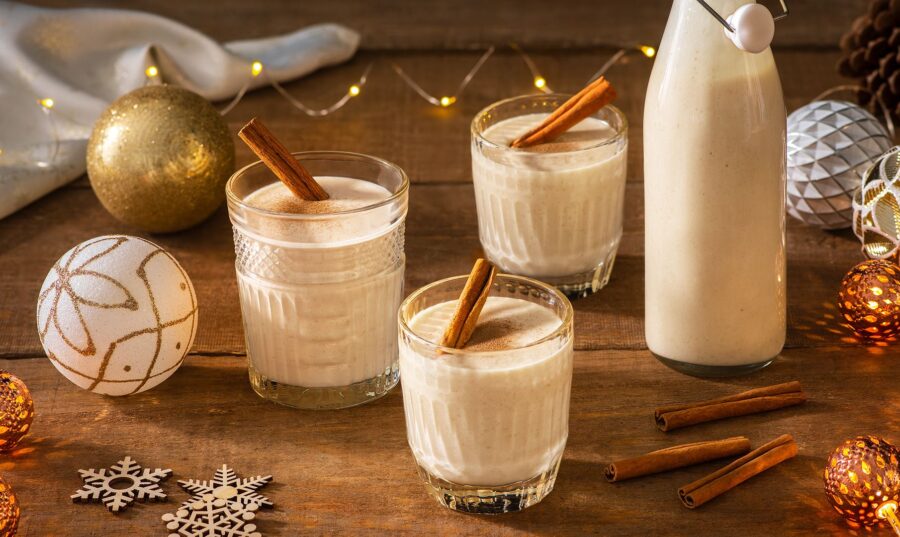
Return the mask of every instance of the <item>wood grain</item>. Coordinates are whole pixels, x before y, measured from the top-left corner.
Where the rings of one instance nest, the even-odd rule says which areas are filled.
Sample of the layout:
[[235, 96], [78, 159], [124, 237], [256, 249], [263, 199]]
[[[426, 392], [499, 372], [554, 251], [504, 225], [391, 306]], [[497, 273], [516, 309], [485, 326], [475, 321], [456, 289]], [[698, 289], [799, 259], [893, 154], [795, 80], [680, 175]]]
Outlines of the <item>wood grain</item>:
[[[68, 496], [80, 486], [77, 468], [106, 466], [127, 453], [146, 465], [172, 466], [177, 478], [208, 479], [223, 462], [245, 475], [273, 472], [276, 482], [266, 489], [277, 509], [259, 514], [259, 528], [267, 536], [421, 534], [466, 535], [846, 535], [847, 529], [826, 503], [820, 475], [827, 453], [843, 439], [865, 432], [900, 440], [900, 404], [895, 396], [895, 348], [863, 347], [839, 323], [834, 301], [839, 278], [862, 257], [850, 232], [822, 232], [791, 221], [788, 226], [789, 328], [787, 349], [773, 366], [751, 377], [722, 381], [698, 380], [669, 371], [650, 357], [643, 338], [643, 266], [642, 105], [651, 63], [636, 56], [608, 73], [621, 94], [617, 104], [630, 120], [629, 170], [623, 239], [611, 284], [599, 293], [576, 302], [576, 353], [569, 440], [556, 490], [541, 504], [518, 515], [486, 518], [453, 514], [429, 499], [418, 481], [406, 443], [401, 394], [396, 390], [376, 403], [345, 411], [301, 412], [265, 403], [251, 392], [247, 378], [230, 227], [224, 208], [197, 228], [180, 233], [148, 237], [173, 252], [193, 278], [201, 310], [194, 355], [170, 380], [146, 394], [117, 399], [84, 393], [59, 375], [42, 355], [33, 312], [41, 282], [55, 260], [73, 245], [97, 235], [117, 233], [145, 234], [116, 222], [100, 207], [85, 178], [0, 221], [0, 350], [0, 366], [26, 379], [36, 399], [37, 416], [32, 434], [17, 452], [0, 460], [0, 472], [14, 487], [24, 507], [20, 537], [165, 534], [160, 516], [188, 497], [169, 480], [170, 503], [141, 506], [115, 517], [96, 505], [72, 505]], [[401, 165], [412, 178], [407, 234], [407, 292], [442, 277], [467, 272], [480, 252], [470, 175], [469, 122], [478, 110], [498, 99], [532, 91], [531, 76], [518, 55], [501, 48], [452, 108], [438, 109], [422, 101], [389, 70], [395, 61], [437, 96], [451, 92], [485, 46], [515, 40], [528, 49], [552, 88], [563, 91], [577, 90], [621, 43], [657, 42], [667, 13], [665, 2], [494, 0], [479, 2], [430, 2], [346, 0], [341, 2], [133, 0], [126, 5], [172, 17], [222, 40], [263, 36], [322, 21], [343, 22], [363, 32], [363, 50], [353, 61], [287, 85], [288, 91], [311, 106], [325, 106], [336, 100], [370, 63], [376, 63], [362, 94], [333, 116], [313, 120], [294, 110], [273, 90], [252, 91], [226, 118], [234, 132], [253, 115], [263, 118], [293, 150], [336, 149], [375, 154]], [[679, 505], [676, 488], [719, 467], [717, 462], [619, 484], [603, 480], [604, 463], [681, 443], [746, 434], [756, 446], [784, 432], [795, 436], [801, 454], [692, 513]], [[792, 17], [779, 25], [776, 54], [789, 110], [836, 84], [834, 42], [863, 3], [837, 0], [792, 0]], [[811, 400], [803, 406], [705, 424], [666, 434], [655, 429], [652, 410], [660, 404], [707, 399], [793, 379], [800, 379]], [[250, 162], [251, 152], [238, 143], [238, 164]], [[88, 0], [88, 5], [123, 7], [115, 0]], [[63, 6], [67, 0], [38, 0], [38, 4]]]
[[[211, 8], [209, 2], [187, 2], [176, 0], [83, 0], [78, 5], [138, 9], [162, 15], [190, 25], [218, 40], [245, 39], [289, 32], [314, 23], [337, 22], [350, 26], [363, 34], [362, 48], [368, 50], [474, 49], [516, 41], [524, 46], [551, 50], [592, 47], [617, 48], [635, 41], [658, 43], [672, 3], [659, 0], [569, 0], [557, 2], [534, 0], [440, 0], [413, 2], [406, 0], [342, 0], [338, 2], [299, 2], [291, 0], [218, 0]], [[835, 48], [839, 38], [853, 19], [864, 11], [864, 3], [856, 0], [788, 0], [792, 16], [777, 25], [776, 46], [824, 46]], [[27, 0], [32, 4], [57, 7], [72, 7], [72, 0]], [[761, 0], [773, 10], [780, 9], [776, 0]]]
[[[576, 535], [717, 535], [740, 536], [847, 535], [847, 530], [831, 509], [822, 490], [821, 471], [830, 450], [846, 438], [865, 432], [897, 437], [900, 404], [894, 396], [893, 362], [859, 348], [789, 349], [772, 367], [752, 377], [723, 381], [701, 380], [677, 374], [654, 361], [646, 351], [614, 350], [576, 352], [569, 439], [556, 489], [540, 505], [513, 516], [479, 517], [451, 513], [429, 498], [418, 480], [406, 441], [401, 395], [397, 389], [378, 402], [345, 411], [298, 411], [263, 402], [250, 389], [243, 357], [192, 357], [172, 378], [154, 390], [127, 398], [100, 397], [79, 389], [61, 377], [46, 359], [0, 360], [0, 365], [26, 380], [35, 396], [37, 416], [31, 436], [13, 456], [0, 460], [0, 471], [21, 498], [24, 515], [21, 537], [57, 535], [99, 536], [164, 534], [159, 517], [188, 497], [171, 480], [164, 486], [170, 495], [169, 503], [138, 505], [121, 516], [108, 514], [101, 505], [73, 505], [67, 497], [80, 486], [77, 468], [105, 466], [126, 453], [147, 465], [172, 467], [175, 479], [209, 478], [216, 467], [227, 462], [243, 475], [272, 473], [276, 481], [265, 490], [277, 508], [259, 514], [260, 529], [267, 536], [420, 534], [424, 527], [433, 535]], [[613, 460], [688, 442], [745, 435], [755, 447], [783, 433], [793, 434], [800, 448], [799, 456], [753, 479], [698, 510], [686, 511], [677, 500], [676, 488], [721, 467], [720, 461], [612, 485], [603, 478], [604, 465]], [[807, 405], [662, 433], [655, 428], [652, 408], [664, 403], [722, 396], [760, 385], [783, 382], [799, 378], [811, 397]]]
[[[58, 257], [77, 243], [102, 234], [116, 233], [145, 234], [117, 222], [103, 210], [90, 190], [71, 187], [50, 196], [0, 222], [0, 264], [7, 268], [0, 272], [0, 330], [4, 335], [0, 353], [6, 357], [33, 356], [41, 352], [34, 319], [36, 298], [44, 277]], [[859, 342], [840, 325], [835, 304], [837, 287], [843, 274], [862, 258], [851, 232], [827, 233], [790, 221], [788, 228], [789, 320], [788, 347], [855, 345]], [[148, 237], [173, 253], [192, 278], [200, 303], [199, 326], [194, 351], [202, 354], [243, 353], [244, 347], [234, 268], [231, 228], [224, 208], [201, 226], [181, 233]], [[480, 250], [477, 234], [474, 196], [470, 185], [417, 185], [412, 189], [407, 230], [407, 292], [444, 277], [468, 273]], [[643, 205], [641, 185], [632, 185], [627, 190], [625, 231], [610, 285], [595, 295], [576, 302], [576, 349], [643, 349]]]

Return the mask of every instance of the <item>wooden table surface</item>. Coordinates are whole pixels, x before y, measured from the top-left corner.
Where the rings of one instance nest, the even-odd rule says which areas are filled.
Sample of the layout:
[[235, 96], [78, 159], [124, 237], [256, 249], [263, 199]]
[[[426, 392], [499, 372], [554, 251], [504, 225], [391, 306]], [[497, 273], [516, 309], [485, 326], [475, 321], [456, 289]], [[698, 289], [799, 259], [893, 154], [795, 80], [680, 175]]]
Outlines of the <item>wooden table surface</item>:
[[[406, 442], [400, 390], [361, 408], [323, 412], [296, 411], [262, 401], [251, 391], [247, 378], [230, 227], [224, 208], [192, 231], [150, 237], [178, 257], [195, 283], [200, 306], [200, 329], [190, 358], [170, 380], [146, 393], [124, 398], [100, 397], [79, 389], [59, 375], [42, 353], [33, 316], [41, 281], [59, 255], [83, 240], [106, 233], [146, 234], [118, 223], [101, 208], [84, 177], [0, 222], [0, 366], [24, 378], [34, 393], [37, 415], [31, 435], [13, 455], [0, 459], [0, 473], [12, 484], [23, 506], [20, 536], [166, 535], [160, 517], [188, 497], [174, 480], [209, 477], [224, 462], [246, 476], [272, 472], [276, 480], [266, 491], [277, 507], [258, 516], [260, 530], [267, 536], [328, 534], [549, 535], [794, 535], [854, 533], [831, 510], [822, 491], [821, 469], [830, 450], [846, 438], [865, 433], [900, 440], [900, 400], [895, 396], [896, 348], [865, 347], [837, 323], [834, 302], [839, 278], [862, 257], [851, 232], [822, 232], [792, 221], [788, 225], [789, 327], [787, 347], [774, 365], [752, 376], [726, 380], [701, 380], [674, 373], [651, 358], [643, 338], [643, 277], [642, 102], [652, 62], [636, 57], [610, 71], [631, 126], [624, 238], [609, 287], [576, 303], [576, 353], [568, 445], [555, 490], [544, 502], [521, 513], [494, 517], [469, 516], [447, 511], [425, 495]], [[267, 35], [330, 19], [362, 31], [364, 46], [353, 61], [287, 85], [288, 90], [311, 105], [329, 105], [373, 61], [376, 65], [362, 96], [332, 116], [315, 120], [298, 113], [270, 88], [252, 92], [226, 118], [233, 132], [251, 116], [259, 116], [295, 149], [338, 149], [375, 154], [400, 164], [413, 180], [407, 229], [407, 293], [433, 280], [466, 272], [479, 247], [469, 167], [468, 125], [474, 113], [494, 100], [532, 91], [530, 75], [518, 55], [502, 46], [454, 107], [436, 110], [419, 98], [389, 70], [395, 61], [434, 94], [450, 93], [486, 45], [516, 41], [526, 47], [553, 89], [576, 90], [619, 45], [658, 42], [668, 9], [665, 1], [546, 2], [536, 0], [341, 2], [198, 2], [138, 0], [129, 6], [170, 16], [223, 40]], [[694, 512], [681, 507], [675, 489], [721, 465], [714, 463], [614, 485], [603, 480], [603, 463], [683, 442], [745, 434], [758, 445], [785, 432], [795, 435], [801, 454]], [[824, 90], [842, 82], [834, 72], [837, 38], [863, 4], [855, 1], [794, 0], [792, 17], [779, 24], [776, 54], [789, 110], [799, 107]], [[700, 399], [794, 379], [801, 380], [811, 399], [805, 406], [662, 433], [655, 428], [651, 411], [660, 403]], [[168, 504], [141, 504], [116, 517], [99, 505], [75, 505], [68, 498], [82, 484], [76, 469], [107, 466], [127, 454], [148, 466], [172, 467], [175, 477], [167, 482]], [[252, 160], [248, 150], [237, 144], [239, 165]], [[121, 7], [122, 2], [103, 0], [90, 5]], [[67, 5], [67, 0], [41, 0], [41, 5]]]

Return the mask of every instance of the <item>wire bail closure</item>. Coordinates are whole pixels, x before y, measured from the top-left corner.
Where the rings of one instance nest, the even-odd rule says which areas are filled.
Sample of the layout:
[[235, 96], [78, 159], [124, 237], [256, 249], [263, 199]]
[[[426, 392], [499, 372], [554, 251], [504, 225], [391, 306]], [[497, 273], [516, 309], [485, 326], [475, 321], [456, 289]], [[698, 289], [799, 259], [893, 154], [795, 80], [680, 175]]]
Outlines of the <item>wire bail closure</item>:
[[[708, 4], [706, 0], [696, 0], [730, 33], [735, 33], [735, 28], [730, 24], [728, 20], [716, 11], [713, 7]], [[790, 12], [786, 0], [779, 0], [782, 9], [782, 13], [773, 16], [773, 20], [777, 22], [787, 17]]]
[[742, 5], [726, 18], [715, 10], [706, 0], [697, 0], [724, 28], [725, 36], [740, 50], [756, 54], [766, 51], [773, 41], [775, 33], [775, 22], [784, 18], [790, 13], [785, 0], [779, 0], [782, 7], [782, 13], [776, 16], [765, 6], [759, 3], [751, 2]]

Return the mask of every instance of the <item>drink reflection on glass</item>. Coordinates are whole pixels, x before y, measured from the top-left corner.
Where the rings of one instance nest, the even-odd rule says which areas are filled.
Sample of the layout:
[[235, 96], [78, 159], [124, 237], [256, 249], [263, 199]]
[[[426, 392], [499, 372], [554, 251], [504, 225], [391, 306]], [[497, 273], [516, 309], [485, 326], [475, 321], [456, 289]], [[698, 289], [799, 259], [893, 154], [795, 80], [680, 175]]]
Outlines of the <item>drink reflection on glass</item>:
[[542, 500], [552, 490], [567, 438], [573, 358], [573, 312], [570, 302], [558, 290], [537, 281], [515, 276], [497, 275], [470, 341], [460, 350], [437, 344], [452, 315], [467, 278], [463, 276], [439, 281], [414, 292], [400, 307], [400, 364], [408, 440], [427, 490], [438, 502], [454, 510], [475, 513], [498, 513], [521, 510]]
[[522, 149], [509, 147], [510, 142], [541, 122], [570, 97], [552, 94], [517, 97], [496, 103], [481, 111], [471, 123], [472, 168], [481, 244], [488, 258], [504, 272], [532, 277], [556, 286], [569, 296], [585, 296], [602, 288], [609, 280], [621, 236], [626, 175], [627, 123], [621, 111], [609, 105], [573, 126], [553, 141]]
[[383, 395], [398, 383], [396, 310], [402, 298], [404, 269], [404, 227], [408, 198], [408, 178], [399, 167], [375, 157], [343, 152], [306, 152], [293, 154], [332, 197], [324, 201], [308, 201], [297, 198], [259, 161], [236, 172], [227, 185], [228, 208], [234, 229], [236, 267], [252, 387], [261, 397], [299, 408], [340, 408], [363, 403]]

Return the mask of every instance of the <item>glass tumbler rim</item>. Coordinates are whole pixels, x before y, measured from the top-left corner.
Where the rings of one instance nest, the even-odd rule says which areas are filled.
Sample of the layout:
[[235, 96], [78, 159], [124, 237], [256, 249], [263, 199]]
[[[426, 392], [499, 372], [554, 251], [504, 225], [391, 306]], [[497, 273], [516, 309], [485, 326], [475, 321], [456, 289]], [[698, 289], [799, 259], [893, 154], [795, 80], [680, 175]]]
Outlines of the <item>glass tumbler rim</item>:
[[399, 330], [418, 343], [444, 354], [474, 356], [488, 356], [533, 348], [553, 340], [570, 330], [574, 320], [574, 308], [569, 299], [555, 287], [535, 279], [514, 274], [498, 273], [495, 278], [494, 283], [501, 279], [512, 282], [528, 284], [547, 292], [562, 302], [565, 306], [565, 314], [561, 320], [560, 326], [546, 336], [522, 346], [509, 349], [495, 350], [470, 350], [448, 347], [426, 339], [419, 335], [412, 329], [404, 318], [404, 311], [408, 305], [421, 296], [439, 286], [455, 281], [465, 282], [470, 275], [460, 275], [444, 278], [428, 284], [417, 289], [402, 301], [398, 309], [398, 322]]
[[[401, 183], [398, 189], [385, 199], [360, 207], [313, 214], [291, 213], [270, 210], [248, 204], [234, 192], [234, 184], [240, 177], [265, 165], [260, 159], [246, 165], [235, 171], [227, 181], [225, 189], [227, 201], [236, 205], [242, 209], [265, 217], [288, 220], [303, 221], [328, 220], [336, 216], [344, 216], [360, 214], [389, 205], [404, 197], [409, 192], [410, 182], [408, 176], [402, 168], [394, 163], [382, 158], [362, 153], [334, 150], [291, 151], [291, 155], [300, 160], [304, 157], [308, 158], [341, 157], [370, 161], [398, 173]], [[273, 173], [274, 181], [280, 181]]]
[[[573, 96], [573, 94], [553, 92], [553, 93], [528, 94], [511, 97], [497, 101], [485, 107], [476, 114], [470, 124], [470, 131], [472, 138], [491, 148], [524, 153], [529, 152], [527, 148], [512, 148], [506, 145], [496, 143], [487, 139], [482, 131], [477, 127], [479, 120], [497, 108], [521, 101], [535, 101], [548, 98], [559, 98], [564, 102]], [[627, 118], [621, 109], [609, 103], [590, 117], [594, 117], [600, 112], [609, 109], [615, 117], [619, 119], [620, 125], [616, 128], [616, 135], [609, 138], [587, 146], [568, 151], [556, 153], [548, 153], [548, 155], [571, 154], [579, 154], [617, 143], [623, 138], [627, 136], [629, 126]]]

